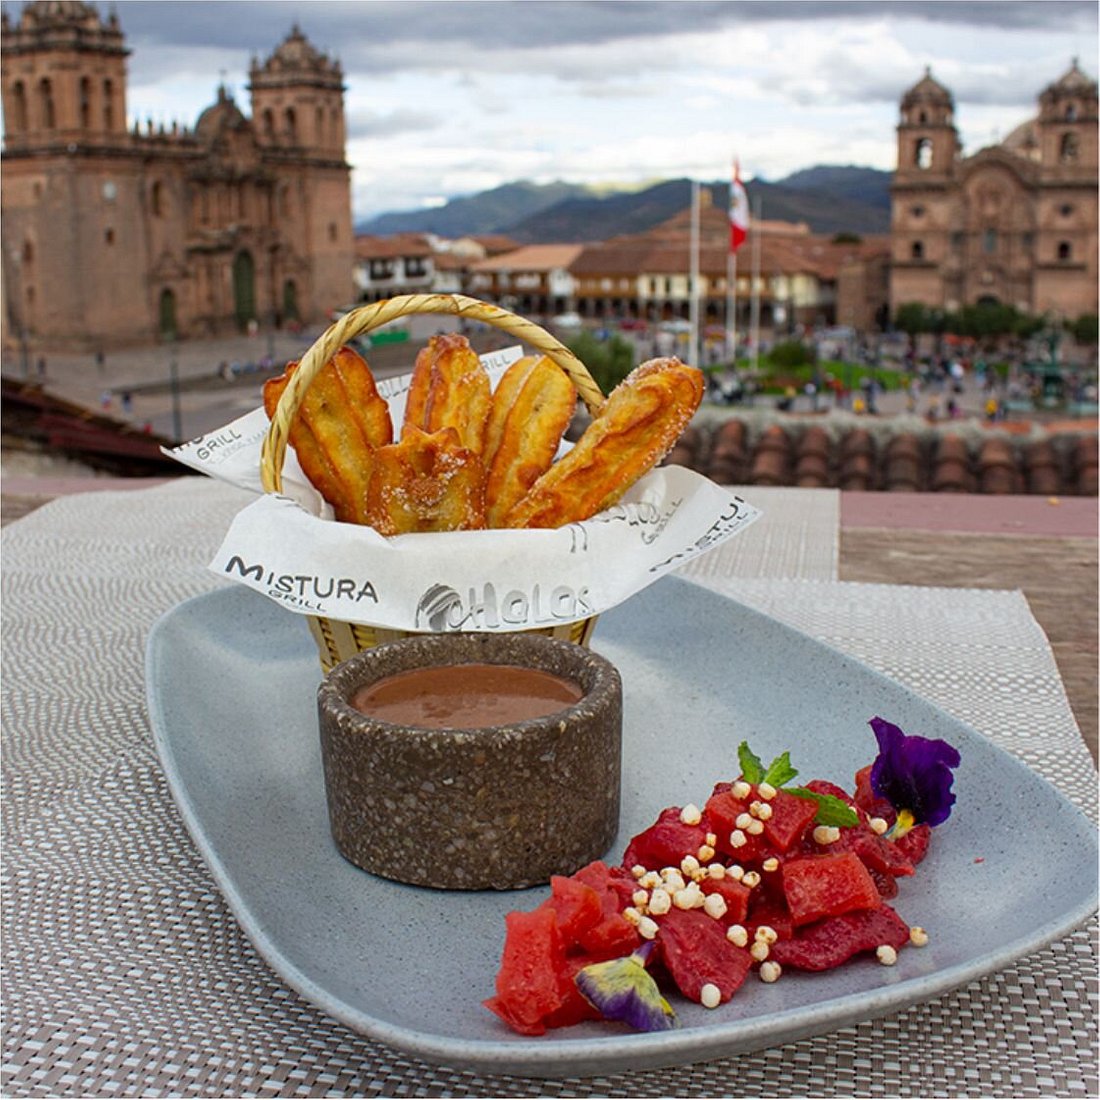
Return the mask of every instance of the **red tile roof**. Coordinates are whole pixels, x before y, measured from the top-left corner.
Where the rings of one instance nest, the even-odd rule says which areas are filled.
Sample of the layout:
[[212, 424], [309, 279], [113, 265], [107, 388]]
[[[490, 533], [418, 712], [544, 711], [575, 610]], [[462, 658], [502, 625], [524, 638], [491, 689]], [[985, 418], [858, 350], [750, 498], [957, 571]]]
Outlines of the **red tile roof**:
[[484, 272], [495, 271], [548, 271], [568, 268], [585, 247], [580, 244], [533, 244], [495, 255], [471, 265], [471, 270]]
[[401, 233], [385, 236], [360, 235], [355, 238], [355, 251], [358, 259], [385, 259], [407, 257], [427, 257], [433, 255], [434, 250], [427, 236], [423, 234], [411, 233]]
[[994, 429], [965, 433], [943, 427], [918, 433], [885, 420], [876, 422], [873, 429], [837, 426], [798, 418], [765, 426], [733, 417], [717, 424], [692, 424], [665, 461], [691, 467], [720, 484], [734, 484], [839, 488], [843, 490], [1094, 496], [1098, 493], [1098, 432], [1055, 427], [1044, 439], [1027, 439]]

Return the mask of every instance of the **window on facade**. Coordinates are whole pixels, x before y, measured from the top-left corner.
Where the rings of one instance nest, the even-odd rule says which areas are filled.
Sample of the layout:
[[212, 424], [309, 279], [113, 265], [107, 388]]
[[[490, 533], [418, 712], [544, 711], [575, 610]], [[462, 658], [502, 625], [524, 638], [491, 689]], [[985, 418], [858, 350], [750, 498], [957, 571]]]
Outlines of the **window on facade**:
[[90, 129], [91, 125], [91, 83], [89, 78], [85, 77], [81, 79], [79, 87], [79, 106], [80, 126], [84, 129]]
[[152, 183], [150, 190], [150, 210], [153, 216], [160, 217], [163, 213], [163, 188], [161, 182], [158, 180]]
[[983, 233], [982, 238], [983, 253], [992, 254], [996, 252], [998, 241], [997, 230], [988, 227]]
[[1063, 217], [1068, 217], [1073, 214], [1074, 209], [1073, 205], [1068, 203], [1060, 205], [1059, 209], [1059, 214]]
[[293, 108], [287, 108], [284, 117], [285, 126], [288, 142], [292, 144], [297, 144], [297, 121], [296, 114]]
[[925, 125], [928, 119], [927, 112], [922, 110], [918, 113], [917, 120], [919, 125]]
[[1079, 146], [1078, 136], [1074, 133], [1066, 133], [1061, 136], [1059, 150], [1059, 159], [1063, 162], [1075, 162], [1078, 158]]
[[24, 242], [22, 253], [22, 261], [24, 265], [29, 265], [33, 263], [34, 257], [34, 248], [32, 242], [28, 240]]
[[27, 115], [26, 89], [22, 81], [18, 81], [13, 85], [12, 94], [13, 111], [12, 126], [13, 132], [24, 132], [28, 127]]
[[914, 164], [918, 169], [926, 170], [932, 167], [933, 159], [933, 148], [931, 140], [927, 138], [922, 138], [917, 141], [914, 152]]
[[666, 277], [664, 280], [664, 293], [667, 295], [671, 295], [672, 291], [672, 279]]
[[110, 227], [105, 230], [104, 240], [105, 238], [105, 244], [109, 247], [115, 243], [115, 231]]
[[1069, 261], [1072, 257], [1072, 247], [1071, 242], [1065, 241], [1060, 241], [1057, 247], [1057, 256], [1059, 261]]
[[1070, 122], [1074, 122], [1078, 119], [1078, 114], [1076, 105], [1071, 103], [1065, 108], [1064, 117], [1065, 121]]
[[920, 261], [924, 259], [924, 246], [922, 241], [913, 241], [911, 248], [911, 259]]
[[950, 244], [953, 251], [958, 252], [962, 251], [965, 241], [965, 236], [962, 232], [956, 231], [951, 234], [950, 239]]
[[324, 144], [324, 113], [322, 107], [317, 106], [315, 110], [315, 142], [318, 144]]
[[176, 301], [173, 290], [166, 288], [161, 291], [159, 302], [159, 327], [162, 338], [174, 340], [176, 335], [177, 326], [176, 317]]
[[405, 264], [405, 269], [408, 276], [413, 277], [423, 277], [427, 272], [427, 265], [425, 259], [421, 257], [411, 257], [406, 259]]
[[910, 211], [912, 217], [917, 218], [923, 217], [925, 210], [923, 206], [919, 205], [914, 205]]
[[39, 84], [39, 100], [42, 125], [44, 129], [54, 129], [56, 124], [52, 85], [49, 79], [42, 79]]
[[262, 127], [264, 138], [270, 141], [274, 141], [275, 137], [275, 126], [273, 113], [270, 109], [266, 109], [262, 115]]
[[1022, 249], [1026, 252], [1030, 252], [1034, 246], [1034, 236], [1032, 232], [1028, 231], [1021, 234], [1021, 243]]
[[103, 121], [104, 129], [109, 131], [113, 129], [113, 82], [109, 79], [104, 81], [103, 86]]

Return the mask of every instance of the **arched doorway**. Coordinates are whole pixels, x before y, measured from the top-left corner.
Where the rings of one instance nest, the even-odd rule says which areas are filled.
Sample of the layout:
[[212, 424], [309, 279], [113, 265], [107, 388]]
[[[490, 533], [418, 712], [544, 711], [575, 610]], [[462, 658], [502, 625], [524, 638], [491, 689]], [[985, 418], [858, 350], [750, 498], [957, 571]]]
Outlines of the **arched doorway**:
[[282, 308], [282, 315], [284, 322], [300, 322], [297, 288], [294, 280], [287, 280], [283, 285]]
[[176, 300], [174, 292], [168, 288], [161, 290], [159, 301], [159, 331], [162, 339], [169, 340], [175, 340], [177, 333]]
[[250, 252], [242, 251], [236, 257], [233, 264], [233, 286], [235, 315], [239, 328], [243, 331], [256, 316], [255, 299], [255, 265]]

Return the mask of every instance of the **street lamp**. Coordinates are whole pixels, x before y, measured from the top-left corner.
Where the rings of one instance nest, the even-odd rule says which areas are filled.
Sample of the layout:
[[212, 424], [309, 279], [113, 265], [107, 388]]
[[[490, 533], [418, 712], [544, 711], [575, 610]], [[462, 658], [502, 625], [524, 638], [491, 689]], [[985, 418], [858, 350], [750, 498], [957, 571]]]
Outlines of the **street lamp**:
[[183, 442], [182, 419], [178, 367], [174, 332], [170, 332], [166, 336], [170, 351], [169, 378], [172, 410], [173, 438], [176, 443]]

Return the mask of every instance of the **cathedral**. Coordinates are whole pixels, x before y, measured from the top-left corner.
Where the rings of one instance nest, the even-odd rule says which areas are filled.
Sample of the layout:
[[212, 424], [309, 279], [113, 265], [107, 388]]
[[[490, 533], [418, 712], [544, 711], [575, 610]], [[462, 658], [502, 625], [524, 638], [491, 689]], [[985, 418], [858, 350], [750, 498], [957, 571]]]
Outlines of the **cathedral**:
[[1037, 116], [1019, 125], [1000, 143], [963, 157], [955, 123], [953, 95], [928, 73], [902, 97], [897, 132], [897, 166], [892, 185], [890, 296], [893, 313], [906, 303], [917, 302], [949, 312], [983, 302], [1011, 305], [1023, 313], [1067, 321], [1098, 312], [1098, 143], [1097, 83], [1082, 72], [1075, 61], [1069, 71], [1039, 94]]
[[102, 17], [93, 5], [72, 0], [37, 0], [0, 26], [4, 133], [1, 180], [5, 338], [87, 350], [229, 334], [254, 327], [323, 321], [328, 310], [354, 297], [350, 168], [345, 158], [344, 84], [339, 63], [315, 49], [296, 27], [266, 60], [253, 59], [249, 73], [250, 118], [223, 85], [192, 127], [127, 127], [127, 46], [115, 13]]

